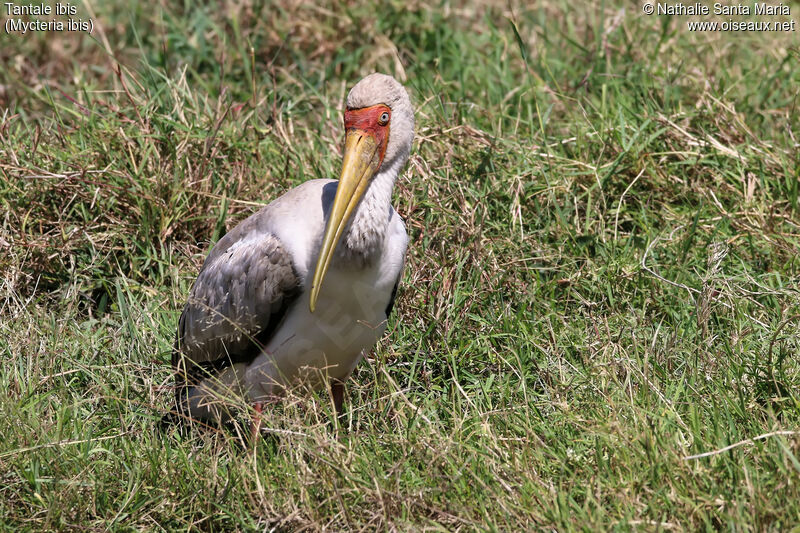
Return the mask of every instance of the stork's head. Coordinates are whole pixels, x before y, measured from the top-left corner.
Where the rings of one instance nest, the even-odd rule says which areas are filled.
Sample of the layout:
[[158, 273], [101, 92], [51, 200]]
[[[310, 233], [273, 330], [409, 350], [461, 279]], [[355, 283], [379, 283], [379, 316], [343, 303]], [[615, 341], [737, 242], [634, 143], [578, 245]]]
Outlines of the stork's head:
[[310, 298], [310, 311], [314, 311], [321, 283], [328, 269], [335, 247], [357, 206], [375, 176], [383, 172], [397, 173], [408, 158], [414, 134], [414, 116], [409, 97], [404, 87], [391, 76], [375, 73], [364, 78], [353, 87], [347, 97], [344, 121], [346, 135], [342, 169], [336, 194], [330, 213], [313, 280]]
[[[414, 134], [414, 115], [410, 100], [404, 87], [391, 76], [375, 73], [364, 78], [352, 88], [347, 98], [344, 116], [345, 129], [349, 140], [365, 134], [376, 142], [380, 156], [377, 168], [405, 162], [409, 154]], [[345, 145], [345, 163], [347, 159], [349, 144]]]

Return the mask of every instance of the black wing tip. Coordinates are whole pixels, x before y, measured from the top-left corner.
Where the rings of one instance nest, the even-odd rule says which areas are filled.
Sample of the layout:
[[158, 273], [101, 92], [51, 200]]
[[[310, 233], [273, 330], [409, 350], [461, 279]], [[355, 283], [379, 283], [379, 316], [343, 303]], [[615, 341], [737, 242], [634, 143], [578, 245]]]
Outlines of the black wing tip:
[[392, 290], [389, 302], [385, 310], [385, 314], [387, 319], [389, 318], [394, 307], [395, 303], [400, 280], [399, 276]]

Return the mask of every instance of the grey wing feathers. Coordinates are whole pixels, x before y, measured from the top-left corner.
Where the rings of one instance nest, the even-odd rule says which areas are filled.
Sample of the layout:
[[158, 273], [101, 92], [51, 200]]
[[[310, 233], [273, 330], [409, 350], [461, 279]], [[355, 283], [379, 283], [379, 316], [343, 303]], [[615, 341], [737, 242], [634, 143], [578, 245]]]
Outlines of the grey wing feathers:
[[217, 370], [238, 362], [248, 362], [256, 357], [282, 319], [291, 304], [300, 293], [301, 281], [294, 267], [291, 256], [276, 236], [259, 230], [256, 222], [248, 219], [219, 241], [207, 258], [195, 283], [180, 319], [173, 356], [173, 365], [176, 369], [178, 388], [196, 381], [197, 371]]

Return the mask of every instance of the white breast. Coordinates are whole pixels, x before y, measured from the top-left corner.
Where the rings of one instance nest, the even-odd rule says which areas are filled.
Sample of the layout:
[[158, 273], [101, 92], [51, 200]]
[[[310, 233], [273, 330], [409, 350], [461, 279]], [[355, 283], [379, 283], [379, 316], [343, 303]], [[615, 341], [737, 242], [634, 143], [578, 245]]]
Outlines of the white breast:
[[[290, 310], [285, 320], [267, 345], [265, 350], [245, 370], [245, 384], [251, 400], [256, 401], [275, 394], [284, 387], [300, 381], [307, 385], [318, 386], [325, 382], [324, 378], [346, 379], [363, 355], [363, 351], [373, 347], [386, 329], [386, 311], [393, 289], [402, 270], [407, 241], [404, 224], [393, 211], [380, 259], [372, 265], [363, 269], [339, 268], [332, 263], [321, 289], [315, 313], [309, 311], [308, 290], [304, 292]], [[308, 284], [313, 275], [310, 271], [306, 277]]]

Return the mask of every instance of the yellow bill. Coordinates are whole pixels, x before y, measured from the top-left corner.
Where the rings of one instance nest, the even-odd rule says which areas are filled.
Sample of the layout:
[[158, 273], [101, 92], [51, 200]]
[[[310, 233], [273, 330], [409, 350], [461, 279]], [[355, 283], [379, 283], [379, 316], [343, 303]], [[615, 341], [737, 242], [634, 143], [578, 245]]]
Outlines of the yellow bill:
[[330, 212], [313, 279], [310, 296], [310, 312], [314, 312], [321, 285], [330, 264], [336, 246], [355, 209], [367, 188], [371, 178], [380, 166], [381, 158], [377, 141], [371, 133], [360, 130], [350, 130], [346, 135], [342, 169], [335, 197]]

